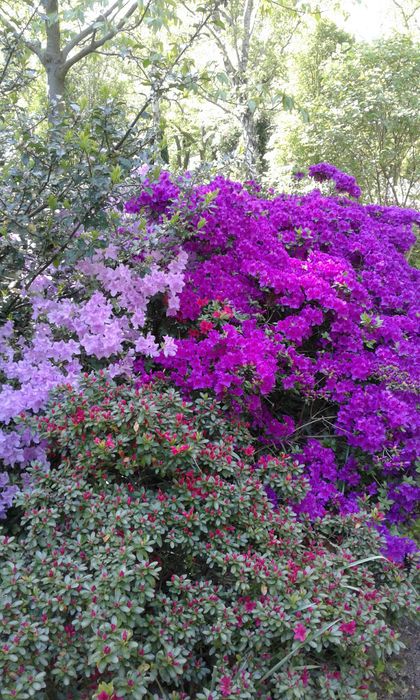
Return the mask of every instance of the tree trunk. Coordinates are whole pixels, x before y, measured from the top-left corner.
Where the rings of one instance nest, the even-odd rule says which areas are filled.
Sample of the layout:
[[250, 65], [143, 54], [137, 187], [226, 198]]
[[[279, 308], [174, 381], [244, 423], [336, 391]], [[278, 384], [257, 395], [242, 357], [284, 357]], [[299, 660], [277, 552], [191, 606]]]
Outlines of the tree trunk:
[[59, 12], [58, 0], [41, 0], [46, 14], [46, 33], [47, 39], [46, 48], [43, 59], [43, 63], [47, 74], [48, 93], [50, 104], [54, 110], [57, 105], [59, 109], [64, 97], [65, 89], [65, 80], [66, 74], [64, 57], [62, 52], [60, 27], [58, 11]]
[[152, 125], [154, 140], [158, 142], [160, 138], [161, 124], [161, 114], [160, 103], [159, 84], [157, 81], [153, 81], [151, 87], [152, 97], [151, 95], [152, 111]]
[[169, 155], [168, 146], [165, 139], [165, 130], [164, 123], [162, 119], [161, 108], [160, 78], [153, 71], [152, 75], [151, 88], [152, 125], [152, 136], [150, 141], [153, 151], [152, 157], [157, 161], [162, 160], [165, 164], [169, 164]]
[[56, 105], [60, 108], [65, 92], [65, 74], [63, 67], [60, 63], [51, 63], [46, 66], [49, 102], [52, 106]]
[[245, 152], [244, 157], [247, 176], [250, 179], [255, 179], [259, 176], [261, 167], [260, 156], [258, 146], [258, 139], [254, 116], [254, 115], [246, 104], [242, 112], [241, 118], [243, 130], [243, 135]]
[[243, 21], [243, 38], [241, 50], [241, 54], [236, 77], [236, 84], [238, 89], [241, 114], [240, 115], [243, 133], [243, 137], [245, 152], [245, 166], [248, 179], [257, 179], [260, 168], [260, 163], [257, 132], [255, 122], [254, 113], [249, 107], [247, 101], [249, 94], [246, 75], [246, 71], [248, 66], [252, 29], [252, 16], [254, 9], [254, 0], [247, 0], [244, 10]]

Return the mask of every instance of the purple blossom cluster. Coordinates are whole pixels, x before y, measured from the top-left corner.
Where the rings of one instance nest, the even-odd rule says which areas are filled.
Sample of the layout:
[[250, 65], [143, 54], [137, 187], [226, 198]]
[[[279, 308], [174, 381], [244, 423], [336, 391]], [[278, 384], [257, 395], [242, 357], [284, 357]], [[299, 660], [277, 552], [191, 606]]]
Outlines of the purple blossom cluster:
[[158, 215], [164, 213], [172, 202], [178, 200], [179, 191], [178, 187], [172, 183], [169, 172], [162, 170], [158, 182], [151, 182], [149, 178], [145, 178], [143, 184], [143, 188], [138, 196], [129, 200], [125, 205], [125, 211], [128, 213], [137, 213], [145, 209], [150, 215]]
[[309, 176], [319, 182], [330, 180], [334, 182], [337, 192], [349, 194], [351, 196], [357, 199], [361, 196], [361, 190], [357, 183], [356, 178], [341, 171], [331, 164], [324, 162], [318, 164], [312, 165], [309, 169]]

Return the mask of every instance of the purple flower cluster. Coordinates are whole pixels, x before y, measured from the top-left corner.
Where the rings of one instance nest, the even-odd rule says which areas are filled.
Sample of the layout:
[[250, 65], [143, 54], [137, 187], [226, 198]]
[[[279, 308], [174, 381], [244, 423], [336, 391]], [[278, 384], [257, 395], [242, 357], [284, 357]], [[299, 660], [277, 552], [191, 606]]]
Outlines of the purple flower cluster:
[[361, 196], [361, 190], [357, 183], [355, 178], [341, 171], [334, 166], [325, 162], [313, 165], [309, 169], [309, 176], [319, 182], [331, 180], [335, 183], [335, 188], [337, 192], [346, 193], [357, 199]]
[[172, 182], [168, 171], [161, 171], [158, 182], [151, 183], [148, 177], [144, 181], [144, 186], [138, 196], [131, 199], [125, 203], [125, 211], [128, 213], [138, 213], [144, 210], [149, 214], [158, 215], [164, 213], [170, 204], [178, 198], [179, 190]]
[[382, 553], [387, 557], [395, 562], [402, 563], [408, 558], [416, 554], [417, 548], [416, 543], [406, 537], [402, 537], [397, 535], [392, 535], [386, 526], [382, 526], [378, 529], [385, 542], [385, 546], [382, 549]]

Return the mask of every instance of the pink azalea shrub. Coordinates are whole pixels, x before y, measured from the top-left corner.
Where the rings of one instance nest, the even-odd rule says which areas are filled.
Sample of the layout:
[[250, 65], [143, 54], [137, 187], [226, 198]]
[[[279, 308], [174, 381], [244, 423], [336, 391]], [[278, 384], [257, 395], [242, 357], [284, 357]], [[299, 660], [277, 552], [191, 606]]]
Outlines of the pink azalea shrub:
[[38, 431], [51, 467], [49, 472], [35, 462], [31, 469], [31, 487], [16, 500], [21, 513], [19, 531], [1, 536], [0, 629], [0, 668], [3, 699], [49, 698], [103, 700], [151, 698], [182, 700], [260, 699], [264, 698], [366, 700], [375, 666], [401, 646], [392, 624], [393, 616], [414, 606], [411, 573], [379, 555], [380, 537], [371, 523], [372, 513], [326, 514], [321, 521], [298, 516], [288, 503], [304, 499], [310, 486], [296, 455], [258, 450], [247, 425], [212, 398], [203, 397], [187, 403], [175, 389], [159, 382], [138, 387], [93, 374], [80, 380], [78, 388], [60, 386], [40, 416], [22, 419], [22, 428]]

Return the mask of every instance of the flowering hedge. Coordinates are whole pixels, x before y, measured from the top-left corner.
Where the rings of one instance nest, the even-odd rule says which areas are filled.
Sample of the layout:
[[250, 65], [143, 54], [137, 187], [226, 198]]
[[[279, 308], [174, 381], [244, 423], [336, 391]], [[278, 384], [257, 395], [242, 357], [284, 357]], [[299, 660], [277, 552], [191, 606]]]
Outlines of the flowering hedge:
[[414, 609], [411, 557], [417, 546], [395, 530], [413, 517], [420, 490], [414, 481], [418, 436], [418, 274], [405, 260], [419, 219], [415, 211], [362, 205], [356, 180], [324, 162], [310, 168], [309, 176], [337, 192], [283, 195], [219, 178], [205, 185], [163, 172], [156, 178], [142, 168], [139, 189], [126, 203], [114, 201], [109, 230], [88, 242], [97, 248], [90, 256], [46, 270], [21, 297], [29, 325], [23, 331], [10, 321], [0, 330], [0, 455], [5, 469], [0, 475], [1, 559], [0, 606], [2, 698], [106, 700], [143, 697], [208, 700], [225, 698], [368, 699], [371, 678], [387, 656], [400, 648], [392, 617]]
[[260, 444], [275, 449], [299, 449], [311, 487], [303, 501], [294, 505], [296, 512], [318, 517], [328, 512], [355, 513], [365, 501], [377, 502], [388, 520], [382, 526], [390, 556], [401, 562], [415, 547], [409, 540], [396, 538], [387, 528], [413, 517], [420, 490], [414, 483], [419, 421], [416, 405], [418, 386], [418, 271], [411, 268], [404, 257], [414, 241], [413, 228], [420, 220], [416, 211], [362, 205], [355, 200], [361, 194], [353, 178], [322, 162], [309, 170], [316, 182], [331, 181], [340, 194], [326, 197], [318, 189], [306, 195], [282, 195], [261, 192], [255, 183], [240, 184], [218, 178], [206, 185], [196, 184], [188, 177], [175, 181], [164, 171], [155, 182], [143, 173], [140, 191], [127, 202], [117, 230], [104, 237], [94, 257], [79, 262], [76, 267], [52, 270], [34, 282], [28, 300], [32, 310], [33, 334], [23, 338], [16, 335], [11, 322], [2, 329], [0, 369], [6, 382], [0, 393], [0, 419], [8, 425], [0, 434], [0, 455], [9, 471], [0, 476], [0, 488], [4, 515], [21, 487], [20, 469], [34, 459], [43, 461], [43, 445], [36, 433], [14, 423], [22, 411], [41, 411], [50, 390], [64, 381], [77, 385], [82, 371], [106, 366], [111, 376], [137, 376], [139, 382], [162, 374], [191, 397], [204, 390], [227, 402], [233, 415], [246, 415]]
[[17, 498], [22, 512], [18, 534], [1, 538], [0, 629], [0, 666], [3, 699], [47, 698], [109, 700], [152, 698], [180, 700], [265, 699], [269, 698], [362, 700], [370, 697], [369, 686], [375, 667], [401, 646], [389, 620], [398, 612], [408, 613], [415, 602], [410, 574], [378, 554], [379, 537], [367, 514], [329, 515], [316, 523], [297, 517], [287, 501], [303, 499], [309, 486], [295, 455], [257, 454], [248, 427], [209, 397], [186, 403], [176, 390], [158, 383], [135, 388], [93, 375], [81, 381], [78, 389], [61, 386], [41, 416], [23, 421], [28, 429], [36, 429], [44, 441], [51, 471], [32, 465], [32, 489]]
[[[415, 460], [418, 453], [419, 416], [416, 410], [419, 381], [418, 307], [419, 272], [408, 265], [405, 255], [414, 242], [413, 228], [420, 220], [416, 211], [362, 205], [350, 198], [325, 196], [317, 189], [306, 196], [264, 196], [253, 182], [245, 185], [220, 179], [196, 189], [196, 198], [217, 192], [213, 208], [200, 216], [200, 227], [183, 246], [189, 257], [177, 320], [177, 354], [159, 361], [176, 385], [191, 392], [211, 389], [219, 397], [228, 397], [236, 411], [247, 410], [263, 442], [300, 444], [312, 488], [299, 509], [316, 518], [332, 507], [344, 513], [357, 511], [361, 499], [379, 496], [390, 524], [412, 518], [420, 493], [415, 483]], [[360, 196], [355, 180], [326, 163], [311, 167], [310, 174], [316, 181], [332, 180], [338, 191]], [[171, 183], [164, 208], [164, 194], [160, 188], [157, 202], [130, 201], [128, 211], [143, 213], [171, 211], [177, 196]], [[406, 541], [398, 541], [387, 534], [389, 550], [399, 560], [413, 547]], [[145, 364], [140, 360], [136, 367], [142, 371]]]

